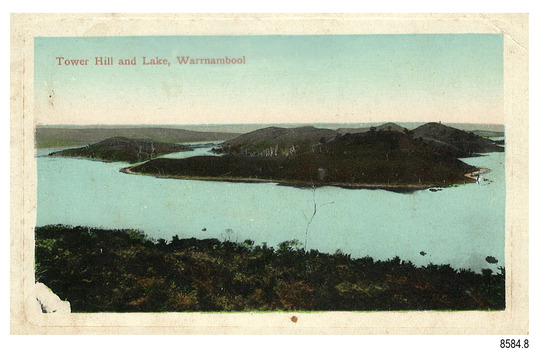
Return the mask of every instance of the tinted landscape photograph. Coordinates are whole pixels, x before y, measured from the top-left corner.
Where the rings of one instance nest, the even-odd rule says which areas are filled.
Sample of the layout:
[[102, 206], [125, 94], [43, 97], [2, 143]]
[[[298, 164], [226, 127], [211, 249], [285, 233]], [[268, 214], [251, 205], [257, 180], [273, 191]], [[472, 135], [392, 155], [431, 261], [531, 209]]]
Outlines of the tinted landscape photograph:
[[37, 175], [37, 216], [35, 228], [35, 281], [59, 300], [54, 306], [44, 297], [36, 297], [43, 312], [141, 312], [442, 311], [471, 310], [505, 310], [505, 177], [506, 131], [503, 124], [503, 36], [492, 34], [429, 34], [421, 35], [215, 36], [35, 38], [35, 136]]

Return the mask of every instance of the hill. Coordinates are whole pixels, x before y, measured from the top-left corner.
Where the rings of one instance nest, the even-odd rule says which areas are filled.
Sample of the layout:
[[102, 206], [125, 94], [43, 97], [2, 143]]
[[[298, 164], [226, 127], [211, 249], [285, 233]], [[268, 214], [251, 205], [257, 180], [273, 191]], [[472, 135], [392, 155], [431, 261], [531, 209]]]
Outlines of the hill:
[[310, 126], [291, 128], [272, 127], [268, 127], [244, 134], [222, 143], [219, 147], [214, 150], [218, 153], [224, 153], [232, 155], [248, 155], [252, 156], [271, 155], [280, 155], [287, 156], [291, 153], [308, 151], [315, 145], [325, 143], [331, 140], [337, 136], [338, 132], [328, 129], [323, 129]]
[[85, 127], [78, 128], [64, 127], [42, 127], [38, 126], [36, 130], [36, 144], [38, 148], [81, 146], [95, 143], [108, 138], [117, 137], [122, 137], [134, 139], [144, 139], [168, 143], [177, 143], [207, 141], [217, 141], [228, 140], [240, 134], [217, 132], [203, 132], [193, 131], [177, 128], [153, 127]]
[[92, 158], [107, 161], [122, 161], [132, 163], [149, 160], [164, 154], [192, 150], [189, 146], [138, 139], [131, 139], [123, 137], [113, 137], [88, 146], [60, 151], [51, 153], [50, 156], [77, 157]]
[[406, 133], [407, 131], [407, 129], [394, 123], [390, 123], [390, 122], [375, 127], [375, 131], [393, 131], [402, 133]]
[[503, 152], [505, 148], [498, 146], [495, 142], [477, 135], [474, 133], [461, 130], [444, 125], [440, 123], [428, 123], [412, 130], [414, 138], [420, 138], [440, 152], [459, 158], [475, 156], [480, 153], [495, 152]]
[[336, 133], [340, 135], [343, 135], [349, 133], [353, 134], [354, 133], [361, 133], [369, 131], [371, 129], [368, 127], [360, 127], [358, 128], [340, 128], [336, 129]]
[[[186, 159], [155, 159], [139, 165], [123, 169], [126, 172], [148, 174], [158, 176], [229, 181], [261, 181], [276, 182], [292, 185], [308, 185], [321, 186], [328, 185], [359, 188], [381, 188], [393, 190], [409, 190], [473, 182], [464, 175], [476, 169], [447, 154], [441, 153], [433, 147], [402, 132], [374, 130], [366, 133], [338, 135], [333, 140], [304, 148], [286, 155], [241, 156], [237, 154], [218, 157], [194, 157]], [[278, 130], [264, 130], [270, 135]]]
[[502, 131], [498, 131], [482, 130], [473, 130], [475, 131], [471, 131], [476, 135], [487, 138], [492, 137], [504, 137], [505, 135], [506, 134]]

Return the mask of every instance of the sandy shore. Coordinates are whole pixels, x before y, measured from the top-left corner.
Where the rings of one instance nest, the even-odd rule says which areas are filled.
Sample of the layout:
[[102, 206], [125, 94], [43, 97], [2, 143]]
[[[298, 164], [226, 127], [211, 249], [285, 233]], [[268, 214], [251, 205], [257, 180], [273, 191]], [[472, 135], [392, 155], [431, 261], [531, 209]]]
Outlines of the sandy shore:
[[482, 168], [473, 172], [463, 175], [475, 181], [476, 183], [477, 179], [477, 175], [483, 174], [484, 173], [488, 171], [490, 169]]

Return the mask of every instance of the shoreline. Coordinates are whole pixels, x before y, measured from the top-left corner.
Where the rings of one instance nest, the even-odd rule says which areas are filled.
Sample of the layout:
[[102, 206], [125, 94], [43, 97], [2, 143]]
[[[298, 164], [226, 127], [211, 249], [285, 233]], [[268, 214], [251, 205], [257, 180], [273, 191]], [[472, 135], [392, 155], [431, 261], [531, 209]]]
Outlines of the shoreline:
[[489, 169], [485, 168], [479, 168], [479, 169], [470, 173], [464, 174], [464, 176], [471, 179], [476, 182], [477, 182], [477, 178], [473, 175], [478, 175], [483, 174], [489, 171]]
[[[328, 186], [349, 189], [386, 190], [401, 193], [410, 193], [421, 190], [429, 189], [435, 187], [449, 187], [466, 183], [455, 183], [441, 184], [437, 183], [429, 184], [393, 184], [349, 183], [339, 183], [335, 182], [327, 183], [314, 183], [278, 180], [255, 179], [249, 178], [223, 178], [213, 177], [191, 176], [167, 175], [163, 175], [135, 172], [131, 170], [132, 166], [121, 168], [119, 171], [126, 174], [135, 175], [154, 176], [152, 177], [160, 178], [201, 181], [229, 182], [242, 183], [266, 183], [275, 184], [279, 186], [286, 186], [302, 188], [307, 188], [324, 187]], [[463, 175], [475, 181], [477, 179], [471, 175], [485, 172], [489, 170], [485, 168]]]

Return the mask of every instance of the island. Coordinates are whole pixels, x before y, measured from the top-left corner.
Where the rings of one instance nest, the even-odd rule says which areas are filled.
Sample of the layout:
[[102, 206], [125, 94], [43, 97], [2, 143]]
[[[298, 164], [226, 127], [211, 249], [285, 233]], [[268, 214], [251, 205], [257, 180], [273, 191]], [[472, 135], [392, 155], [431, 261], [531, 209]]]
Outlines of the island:
[[[462, 158], [477, 156], [482, 153], [497, 152], [503, 152], [504, 148], [500, 146], [500, 142], [493, 141], [485, 137], [480, 136], [474, 132], [468, 132], [444, 125], [440, 123], [428, 123], [413, 130], [413, 137], [420, 138], [441, 152], [455, 157]], [[501, 134], [487, 132], [487, 135], [495, 136]]]
[[142, 139], [132, 139], [124, 137], [112, 137], [96, 143], [82, 147], [64, 150], [50, 153], [49, 156], [77, 157], [88, 158], [105, 161], [135, 163], [153, 159], [165, 154], [176, 152], [191, 151], [191, 147], [184, 145], [154, 141]]
[[269, 182], [297, 186], [338, 186], [348, 188], [384, 189], [402, 192], [476, 182], [474, 175], [483, 171], [461, 161], [458, 157], [472, 157], [484, 152], [502, 152], [504, 148], [486, 138], [437, 123], [428, 123], [412, 131], [392, 123], [388, 123], [362, 132], [350, 133], [344, 129], [344, 133], [328, 129], [321, 129], [310, 126], [295, 128], [270, 127], [244, 134], [222, 143], [213, 150], [223, 156], [201, 156], [182, 159], [159, 158], [121, 169], [125, 173], [184, 179], [245, 182]]

